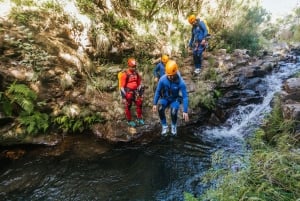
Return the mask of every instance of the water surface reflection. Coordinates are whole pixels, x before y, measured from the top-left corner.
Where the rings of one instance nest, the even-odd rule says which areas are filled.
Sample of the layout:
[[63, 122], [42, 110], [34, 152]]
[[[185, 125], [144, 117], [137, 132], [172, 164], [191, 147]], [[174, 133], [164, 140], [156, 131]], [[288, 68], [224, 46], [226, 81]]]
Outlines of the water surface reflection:
[[192, 129], [185, 129], [185, 131], [180, 131], [179, 137], [171, 138], [159, 139], [147, 145], [124, 145], [116, 147], [110, 147], [111, 149], [105, 153], [93, 154], [92, 157], [83, 157], [73, 148], [58, 156], [34, 156], [29, 154], [21, 159], [14, 161], [10, 161], [2, 166], [0, 174], [0, 195], [5, 200], [113, 200], [123, 201], [128, 200], [183, 200], [183, 192], [200, 193], [203, 189], [201, 182], [201, 177], [204, 171], [208, 169], [210, 165], [210, 154], [214, 146], [208, 139], [204, 140], [199, 137], [192, 134]]

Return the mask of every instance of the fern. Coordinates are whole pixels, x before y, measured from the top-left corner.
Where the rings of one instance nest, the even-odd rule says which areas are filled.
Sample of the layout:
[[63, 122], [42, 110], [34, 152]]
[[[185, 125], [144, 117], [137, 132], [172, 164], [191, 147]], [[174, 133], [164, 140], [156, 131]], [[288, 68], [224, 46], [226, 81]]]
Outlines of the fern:
[[72, 131], [74, 132], [78, 131], [82, 132], [84, 129], [83, 120], [82, 122], [79, 118], [79, 120], [76, 120], [72, 126]]
[[0, 104], [2, 107], [5, 114], [10, 116], [12, 115], [14, 106], [17, 105], [21, 108], [21, 111], [17, 111], [16, 114], [19, 115], [17, 119], [22, 127], [25, 127], [26, 133], [31, 134], [38, 134], [38, 132], [44, 132], [48, 129], [49, 125], [49, 118], [47, 114], [36, 111], [35, 110], [36, 101], [37, 97], [36, 93], [30, 89], [30, 88], [23, 84], [17, 84], [14, 81], [7, 89], [4, 93], [0, 93]]
[[33, 91], [25, 85], [23, 84], [16, 84], [15, 82], [9, 86], [5, 94], [8, 100], [9, 98], [10, 102], [11, 105], [15, 103], [20, 106], [23, 110], [30, 114], [34, 111], [34, 106], [37, 96], [34, 91]]
[[72, 133], [78, 132], [82, 132], [86, 129], [90, 129], [93, 124], [97, 122], [102, 122], [103, 120], [102, 118], [97, 115], [86, 116], [82, 117], [78, 116], [76, 117], [72, 117], [65, 115], [60, 115], [62, 116], [58, 116], [53, 119], [53, 122], [58, 125], [59, 128], [61, 129], [65, 132], [74, 132]]
[[0, 92], [0, 106], [5, 115], [10, 116], [12, 115], [12, 111], [13, 109], [9, 99], [7, 98], [3, 92]]
[[97, 121], [97, 117], [95, 116], [86, 116], [88, 117], [84, 117], [84, 122], [89, 123], [87, 124], [92, 124], [92, 123]]
[[37, 97], [36, 93], [29, 88], [27, 88], [29, 87], [23, 84], [16, 84], [15, 82], [9, 86], [8, 89], [7, 93], [10, 94], [21, 94], [25, 97], [31, 100], [35, 101]]
[[38, 112], [34, 112], [33, 114], [29, 115], [28, 113], [24, 112], [22, 112], [18, 118], [18, 122], [19, 121], [21, 125], [26, 127], [26, 132], [30, 134], [38, 134], [39, 131], [45, 132], [49, 126], [48, 120], [49, 118], [47, 114]]
[[31, 100], [27, 99], [26, 98], [22, 96], [16, 95], [15, 98], [15, 102], [19, 104], [17, 105], [20, 105], [23, 110], [30, 114], [31, 113], [33, 112], [34, 108], [34, 104]]

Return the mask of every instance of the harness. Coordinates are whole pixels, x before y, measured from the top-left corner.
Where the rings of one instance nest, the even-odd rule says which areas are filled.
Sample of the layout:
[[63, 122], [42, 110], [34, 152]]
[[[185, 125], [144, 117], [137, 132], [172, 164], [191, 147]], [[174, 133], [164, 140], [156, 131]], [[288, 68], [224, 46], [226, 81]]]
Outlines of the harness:
[[128, 87], [127, 86], [128, 83], [130, 79], [130, 77], [134, 76], [138, 77], [136, 79], [136, 83], [139, 78], [140, 80], [140, 77], [138, 73], [137, 72], [131, 73], [126, 72], [128, 71], [123, 72], [126, 74], [126, 82], [124, 88], [125, 92], [127, 93], [131, 93], [133, 98], [136, 98], [138, 96], [142, 96], [144, 92], [144, 86], [142, 86], [138, 89], [132, 89]]
[[168, 86], [164, 86], [164, 88], [163, 88], [161, 93], [161, 97], [166, 99], [175, 98], [176, 100], [177, 101], [181, 103], [182, 101], [182, 97], [178, 95], [179, 91], [178, 89], [178, 93], [174, 94], [172, 88], [172, 84], [177, 84], [175, 85], [179, 86], [180, 80], [178, 75], [176, 73], [176, 76], [174, 80], [171, 82], [168, 78], [169, 84]]
[[[210, 38], [210, 33], [209, 35], [207, 31], [207, 35], [202, 38], [206, 40], [204, 41], [206, 41], [204, 45], [202, 45], [197, 41], [196, 43], [195, 39], [196, 40], [194, 37], [193, 46], [194, 51], [202, 51], [207, 49], [208, 47], [208, 41]], [[200, 20], [201, 19], [197, 19], [196, 23], [192, 30], [192, 35], [194, 32], [194, 30], [198, 28], [204, 32], [205, 32], [204, 28], [201, 26], [201, 22], [203, 22], [204, 26], [206, 27], [206, 26], [205, 22]]]
[[129, 81], [130, 77], [136, 76], [138, 78], [136, 80], [140, 79], [139, 78], [139, 74], [135, 72], [134, 73], [130, 73], [130, 74], [126, 71], [125, 70], [126, 78], [126, 82], [124, 88], [126, 92], [129, 91], [135, 91], [127, 87], [127, 85]]

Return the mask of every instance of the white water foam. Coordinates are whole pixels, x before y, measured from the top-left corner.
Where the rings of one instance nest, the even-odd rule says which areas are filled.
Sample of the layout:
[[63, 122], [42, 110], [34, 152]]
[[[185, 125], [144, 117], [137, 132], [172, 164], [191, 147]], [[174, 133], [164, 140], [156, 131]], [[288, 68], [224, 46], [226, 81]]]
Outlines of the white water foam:
[[266, 76], [263, 80], [266, 82], [265, 87], [267, 87], [267, 93], [264, 97], [263, 102], [259, 104], [252, 104], [244, 106], [238, 106], [229, 119], [222, 126], [218, 127], [208, 127], [204, 129], [200, 134], [216, 138], [233, 138], [243, 139], [247, 135], [255, 130], [261, 123], [266, 114], [268, 114], [271, 110], [270, 104], [273, 98], [275, 93], [279, 92], [282, 88], [282, 83], [288, 78], [296, 73], [300, 70], [300, 64], [286, 63], [288, 64], [281, 65], [278, 71]]

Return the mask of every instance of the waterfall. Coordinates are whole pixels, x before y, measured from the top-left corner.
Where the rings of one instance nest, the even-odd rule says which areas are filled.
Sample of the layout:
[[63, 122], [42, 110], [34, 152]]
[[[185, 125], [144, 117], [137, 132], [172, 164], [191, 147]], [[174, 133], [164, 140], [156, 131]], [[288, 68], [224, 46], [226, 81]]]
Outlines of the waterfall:
[[285, 63], [287, 64], [281, 64], [278, 72], [267, 75], [264, 79], [267, 94], [264, 95], [264, 99], [262, 103], [258, 104], [252, 104], [244, 106], [238, 106], [228, 119], [222, 126], [218, 127], [206, 127], [201, 131], [201, 135], [205, 135], [210, 136], [216, 138], [224, 138], [228, 137], [230, 138], [234, 137], [235, 138], [242, 139], [246, 136], [251, 133], [262, 123], [263, 119], [271, 110], [270, 104], [275, 94], [281, 90], [283, 81], [285, 80], [297, 72], [300, 68], [300, 64]]

